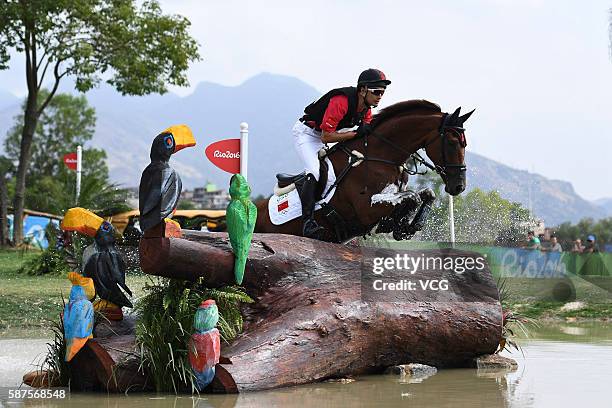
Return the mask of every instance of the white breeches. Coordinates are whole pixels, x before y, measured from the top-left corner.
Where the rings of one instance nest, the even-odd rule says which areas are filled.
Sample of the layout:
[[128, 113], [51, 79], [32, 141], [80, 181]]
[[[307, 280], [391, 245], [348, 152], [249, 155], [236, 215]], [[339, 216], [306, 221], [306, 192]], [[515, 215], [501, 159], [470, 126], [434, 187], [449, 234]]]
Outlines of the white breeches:
[[318, 151], [325, 146], [324, 145], [321, 140], [321, 132], [315, 130], [305, 125], [301, 122], [297, 121], [292, 130], [294, 138], [294, 145], [301, 159], [305, 166], [305, 171], [314, 175], [317, 180], [319, 180], [319, 166]]

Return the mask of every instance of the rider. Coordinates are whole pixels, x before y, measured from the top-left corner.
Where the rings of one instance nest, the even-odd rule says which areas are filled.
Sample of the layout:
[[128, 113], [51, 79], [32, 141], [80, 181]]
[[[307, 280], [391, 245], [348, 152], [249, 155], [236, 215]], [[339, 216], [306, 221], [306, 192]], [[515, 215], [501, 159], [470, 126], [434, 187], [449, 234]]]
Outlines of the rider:
[[[304, 111], [305, 115], [293, 126], [294, 144], [306, 168], [306, 176], [300, 194], [302, 205], [303, 223], [303, 236], [316, 238], [323, 228], [318, 225], [314, 219], [315, 194], [319, 177], [319, 163], [318, 152], [325, 144], [344, 141], [359, 137], [367, 136], [371, 132], [370, 123], [372, 119], [371, 108], [378, 105], [387, 86], [391, 83], [382, 71], [370, 68], [364, 71], [359, 75], [357, 87], [348, 87], [333, 89], [316, 101], [307, 106]], [[356, 131], [342, 131], [342, 129], [353, 128], [357, 126]]]

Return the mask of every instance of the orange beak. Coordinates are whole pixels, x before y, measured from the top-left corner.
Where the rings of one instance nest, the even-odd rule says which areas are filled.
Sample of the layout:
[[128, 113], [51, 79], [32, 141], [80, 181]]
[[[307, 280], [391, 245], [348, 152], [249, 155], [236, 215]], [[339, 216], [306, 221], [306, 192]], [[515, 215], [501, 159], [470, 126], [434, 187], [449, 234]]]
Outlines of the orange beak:
[[162, 133], [169, 133], [173, 135], [175, 142], [175, 148], [174, 153], [185, 148], [194, 146], [196, 145], [196, 141], [191, 130], [188, 126], [183, 124], [184, 125], [178, 125], [172, 126], [163, 131]]
[[95, 237], [100, 227], [104, 220], [100, 217], [88, 210], [78, 207], [68, 209], [60, 225], [61, 229], [65, 231], [76, 231], [80, 233], [91, 237]]

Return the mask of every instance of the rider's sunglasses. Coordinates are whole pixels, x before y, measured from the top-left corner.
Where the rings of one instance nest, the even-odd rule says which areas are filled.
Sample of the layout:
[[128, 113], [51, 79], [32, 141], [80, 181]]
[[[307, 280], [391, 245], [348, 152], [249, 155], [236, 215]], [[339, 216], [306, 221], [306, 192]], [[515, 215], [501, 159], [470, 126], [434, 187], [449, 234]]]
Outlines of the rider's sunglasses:
[[373, 94], [373, 95], [377, 96], [381, 96], [384, 94], [385, 90], [385, 88], [376, 88], [372, 89], [369, 89], [367, 90]]

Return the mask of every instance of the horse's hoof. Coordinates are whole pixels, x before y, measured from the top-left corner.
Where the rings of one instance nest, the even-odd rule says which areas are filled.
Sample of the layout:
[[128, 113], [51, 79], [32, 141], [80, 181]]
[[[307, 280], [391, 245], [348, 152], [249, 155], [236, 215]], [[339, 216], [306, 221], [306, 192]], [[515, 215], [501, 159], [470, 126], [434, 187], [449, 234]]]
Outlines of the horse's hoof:
[[307, 238], [321, 240], [324, 230], [324, 228], [320, 226], [313, 220], [308, 220], [304, 222], [303, 232], [303, 236]]
[[414, 233], [411, 233], [407, 231], [395, 230], [394, 230], [392, 234], [393, 238], [397, 241], [407, 240], [411, 239], [414, 235]]
[[421, 199], [423, 203], [435, 201], [436, 196], [434, 192], [431, 188], [426, 188], [418, 192], [420, 199]]

